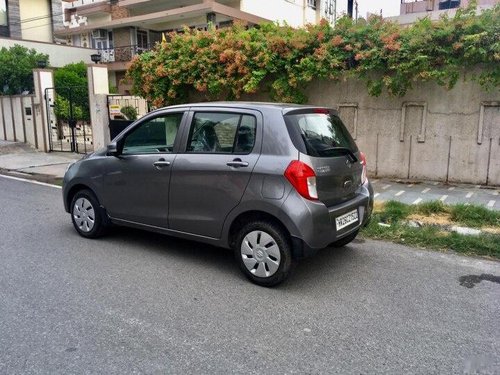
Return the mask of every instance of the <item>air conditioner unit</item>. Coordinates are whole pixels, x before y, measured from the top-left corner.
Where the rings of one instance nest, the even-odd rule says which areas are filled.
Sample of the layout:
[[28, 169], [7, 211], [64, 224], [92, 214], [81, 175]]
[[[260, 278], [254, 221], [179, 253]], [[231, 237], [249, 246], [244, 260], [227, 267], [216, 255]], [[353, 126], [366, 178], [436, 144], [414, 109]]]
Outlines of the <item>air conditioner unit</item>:
[[101, 29], [97, 29], [92, 31], [92, 38], [95, 39], [107, 39], [107, 30]]

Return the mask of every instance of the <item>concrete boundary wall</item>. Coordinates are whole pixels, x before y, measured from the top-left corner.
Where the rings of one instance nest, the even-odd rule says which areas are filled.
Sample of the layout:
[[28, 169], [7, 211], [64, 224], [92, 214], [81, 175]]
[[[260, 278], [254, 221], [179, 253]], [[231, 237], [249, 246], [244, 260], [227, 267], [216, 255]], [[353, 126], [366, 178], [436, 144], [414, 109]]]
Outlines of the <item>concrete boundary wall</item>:
[[[367, 155], [369, 172], [372, 176], [450, 182], [458, 182], [488, 185], [500, 185], [500, 91], [485, 92], [476, 82], [461, 79], [451, 91], [432, 83], [415, 83], [414, 88], [401, 99], [382, 94], [379, 98], [368, 95], [365, 83], [355, 80], [347, 80], [343, 82], [313, 81], [305, 91], [311, 104], [338, 108], [340, 115], [362, 151]], [[243, 100], [270, 100], [266, 94], [244, 96]]]
[[34, 95], [19, 95], [15, 96], [0, 96], [0, 139], [10, 141], [24, 142], [32, 145], [38, 149], [44, 150], [39, 142], [40, 140], [39, 134], [40, 130], [38, 127], [43, 124], [40, 111], [37, 112], [34, 103]]
[[45, 152], [49, 151], [48, 144], [48, 131], [46, 109], [46, 103], [44, 99], [44, 88], [53, 86], [53, 72], [49, 69], [36, 69], [33, 71], [34, 77], [34, 88], [35, 94], [27, 95], [0, 96], [0, 139], [10, 141], [24, 142], [30, 144], [37, 149]]
[[[377, 98], [368, 96], [365, 85], [361, 82], [354, 80], [337, 84], [329, 82], [315, 82], [308, 89], [309, 101], [314, 104], [338, 106], [340, 114], [362, 150], [366, 151], [370, 174], [377, 176], [420, 180], [425, 179], [450, 182], [460, 182], [490, 185], [500, 185], [500, 98], [499, 91], [485, 92], [477, 83], [469, 81], [459, 81], [454, 89], [448, 91], [434, 83], [420, 83], [403, 98], [396, 98], [385, 95]], [[348, 116], [344, 113], [346, 108], [356, 108], [355, 115]]]
[[37, 52], [49, 55], [49, 62], [51, 67], [61, 67], [67, 64], [80, 62], [91, 63], [90, 55], [99, 52], [94, 49], [70, 46], [44, 42], [9, 38], [0, 37], [0, 46], [8, 48], [12, 47], [17, 44], [30, 49], [35, 49]]

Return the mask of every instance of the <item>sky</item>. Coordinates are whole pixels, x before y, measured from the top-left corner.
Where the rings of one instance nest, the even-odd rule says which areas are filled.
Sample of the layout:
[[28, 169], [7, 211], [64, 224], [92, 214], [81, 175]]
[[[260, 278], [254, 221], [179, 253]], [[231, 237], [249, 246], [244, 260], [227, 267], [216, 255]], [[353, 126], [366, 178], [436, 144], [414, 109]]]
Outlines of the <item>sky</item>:
[[[367, 12], [379, 14], [381, 8], [383, 10], [383, 17], [398, 16], [400, 11], [400, 6], [401, 0], [357, 0], [358, 4], [358, 17], [366, 18]], [[347, 10], [347, 0], [337, 0], [337, 11], [341, 12]]]

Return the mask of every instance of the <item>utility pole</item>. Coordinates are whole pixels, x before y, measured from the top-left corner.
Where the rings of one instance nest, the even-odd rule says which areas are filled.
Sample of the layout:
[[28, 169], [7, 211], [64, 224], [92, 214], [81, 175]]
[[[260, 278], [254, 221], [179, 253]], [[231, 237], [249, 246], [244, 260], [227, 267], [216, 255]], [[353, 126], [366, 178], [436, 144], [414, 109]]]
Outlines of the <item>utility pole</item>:
[[358, 4], [357, 0], [354, 1], [355, 7], [355, 19], [357, 22], [358, 16]]

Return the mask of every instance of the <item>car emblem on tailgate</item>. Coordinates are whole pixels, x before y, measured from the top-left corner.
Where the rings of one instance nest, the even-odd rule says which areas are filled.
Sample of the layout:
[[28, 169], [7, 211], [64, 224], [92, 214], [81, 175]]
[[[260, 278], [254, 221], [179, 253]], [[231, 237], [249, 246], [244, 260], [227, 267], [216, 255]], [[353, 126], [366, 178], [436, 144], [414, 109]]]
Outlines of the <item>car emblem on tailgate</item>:
[[353, 182], [353, 181], [349, 179], [343, 182], [345, 183], [343, 185], [344, 189], [348, 189], [352, 186]]

